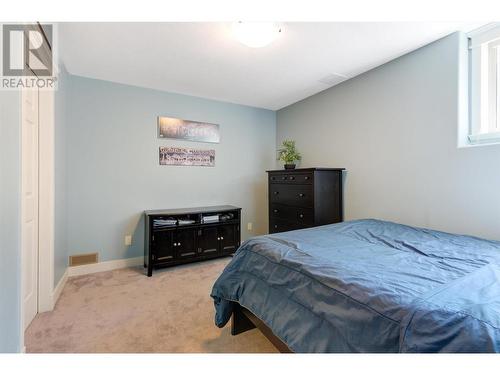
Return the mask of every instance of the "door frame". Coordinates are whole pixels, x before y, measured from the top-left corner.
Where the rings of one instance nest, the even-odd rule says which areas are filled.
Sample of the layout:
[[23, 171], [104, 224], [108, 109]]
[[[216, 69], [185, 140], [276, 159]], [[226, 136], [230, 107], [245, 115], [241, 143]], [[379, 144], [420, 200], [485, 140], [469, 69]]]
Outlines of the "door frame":
[[[38, 133], [38, 213], [38, 313], [53, 310], [55, 304], [54, 289], [54, 215], [55, 199], [54, 195], [55, 189], [55, 133], [54, 90], [39, 90]], [[24, 261], [21, 256], [21, 275], [20, 332], [20, 346], [23, 352], [25, 351], [24, 340], [24, 312], [23, 293]], [[22, 112], [22, 93], [20, 93], [20, 107]], [[25, 155], [21, 149], [21, 159]]]
[[[39, 104], [38, 89], [34, 89], [23, 89], [20, 94], [21, 104], [21, 129], [20, 133], [21, 161], [21, 221], [20, 226], [21, 230], [20, 247], [21, 270], [20, 307], [21, 315], [20, 320], [22, 333], [26, 328], [26, 316], [28, 307], [31, 320], [38, 314], [39, 280], [39, 219], [39, 155]], [[30, 297], [29, 302], [26, 297], [26, 292], [29, 292]], [[25, 280], [29, 280], [29, 290], [27, 286]], [[27, 217], [32, 218], [28, 224]], [[25, 253], [26, 245], [30, 246]], [[29, 192], [30, 199], [26, 198]], [[35, 149], [30, 149], [33, 144]], [[36, 161], [32, 159], [36, 155]], [[37, 298], [32, 302], [31, 298]], [[25, 185], [28, 180], [29, 184]]]
[[[56, 301], [54, 281], [54, 252], [55, 208], [55, 89], [43, 89], [39, 90], [38, 120], [38, 278], [37, 313], [53, 310]], [[20, 306], [19, 310], [20, 316], [20, 350], [25, 353], [24, 305], [23, 296], [24, 261], [21, 255], [20, 260]], [[23, 94], [21, 89], [19, 95], [19, 106], [22, 119], [23, 115]], [[54, 75], [58, 76], [59, 70], [57, 64], [53, 64]], [[24, 153], [21, 146], [20, 159], [23, 166]], [[40, 32], [45, 33], [39, 23]]]
[[51, 311], [55, 305], [54, 296], [54, 264], [55, 198], [55, 125], [54, 90], [39, 90], [39, 190], [39, 247], [38, 312]]

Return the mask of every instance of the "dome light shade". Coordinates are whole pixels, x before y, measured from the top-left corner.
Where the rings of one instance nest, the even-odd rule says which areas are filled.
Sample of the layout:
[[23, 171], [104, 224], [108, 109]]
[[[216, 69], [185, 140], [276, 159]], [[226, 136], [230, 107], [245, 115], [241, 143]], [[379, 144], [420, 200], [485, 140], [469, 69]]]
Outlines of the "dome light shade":
[[276, 23], [266, 22], [238, 22], [233, 24], [232, 28], [234, 37], [241, 43], [253, 48], [258, 48], [266, 46], [273, 42], [280, 34], [282, 30], [280, 25]]

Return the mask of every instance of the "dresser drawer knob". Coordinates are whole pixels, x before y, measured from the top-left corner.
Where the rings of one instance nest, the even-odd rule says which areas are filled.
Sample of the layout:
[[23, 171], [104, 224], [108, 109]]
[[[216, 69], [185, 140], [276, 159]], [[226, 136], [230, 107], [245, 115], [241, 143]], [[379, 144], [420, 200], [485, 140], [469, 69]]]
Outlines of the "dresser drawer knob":
[[273, 211], [274, 213], [278, 213], [280, 211], [278, 209], [274, 209]]
[[290, 176], [289, 178], [290, 180], [294, 180], [296, 178], [294, 176]]
[[284, 176], [283, 175], [282, 180], [286, 180], [287, 178], [288, 177]]
[[299, 197], [303, 197], [306, 195], [303, 193], [299, 193], [298, 195]]
[[304, 178], [305, 180], [309, 180], [309, 176], [305, 176]]
[[303, 218], [305, 216], [303, 214], [299, 214], [299, 218]]
[[278, 195], [280, 193], [278, 191], [274, 191], [273, 193], [274, 195]]
[[274, 228], [277, 229], [278, 227], [277, 223], [276, 225], [275, 223]]

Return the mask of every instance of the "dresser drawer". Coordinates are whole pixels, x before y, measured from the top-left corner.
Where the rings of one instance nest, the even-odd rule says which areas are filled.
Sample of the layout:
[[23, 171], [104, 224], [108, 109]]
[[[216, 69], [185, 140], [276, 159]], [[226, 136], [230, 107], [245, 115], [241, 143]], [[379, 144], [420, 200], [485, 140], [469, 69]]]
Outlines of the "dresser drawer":
[[313, 209], [309, 208], [290, 206], [279, 204], [271, 204], [269, 213], [271, 217], [286, 220], [292, 222], [296, 222], [301, 224], [312, 225], [314, 221]]
[[298, 168], [296, 169], [284, 169], [268, 170], [269, 233], [274, 233], [295, 230], [340, 222], [343, 220], [342, 185], [344, 168]]
[[288, 184], [270, 184], [269, 195], [270, 203], [278, 203], [295, 206], [302, 207], [313, 207], [313, 190], [312, 185], [304, 185], [296, 184], [298, 185]]
[[272, 217], [270, 218], [269, 227], [269, 232], [271, 233], [275, 233], [295, 230], [307, 228], [311, 226], [312, 225], [305, 225], [300, 223], [294, 222], [289, 222], [285, 220], [283, 220], [276, 218]]
[[313, 173], [277, 173], [269, 175], [269, 183], [272, 184], [276, 183], [289, 184], [312, 184], [313, 178]]

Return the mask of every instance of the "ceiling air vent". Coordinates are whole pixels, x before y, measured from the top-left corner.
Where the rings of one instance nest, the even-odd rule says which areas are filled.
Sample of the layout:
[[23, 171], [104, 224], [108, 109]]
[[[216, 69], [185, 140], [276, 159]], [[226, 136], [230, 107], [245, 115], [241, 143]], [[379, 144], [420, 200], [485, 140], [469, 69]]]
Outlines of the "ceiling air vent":
[[347, 79], [348, 77], [345, 76], [340, 74], [334, 73], [320, 79], [319, 82], [326, 85], [331, 86], [333, 86]]
[[69, 256], [69, 266], [77, 266], [96, 263], [98, 262], [98, 253], [91, 253], [87, 254], [82, 254]]

